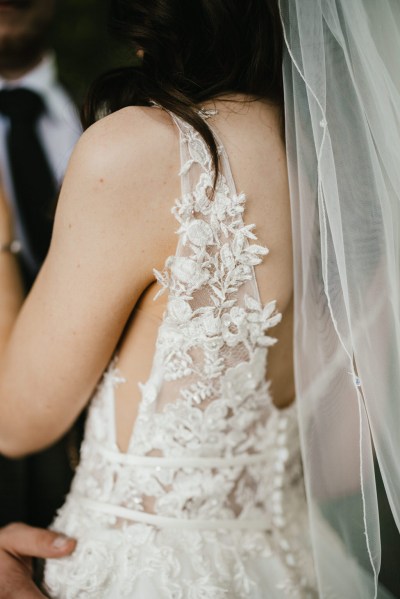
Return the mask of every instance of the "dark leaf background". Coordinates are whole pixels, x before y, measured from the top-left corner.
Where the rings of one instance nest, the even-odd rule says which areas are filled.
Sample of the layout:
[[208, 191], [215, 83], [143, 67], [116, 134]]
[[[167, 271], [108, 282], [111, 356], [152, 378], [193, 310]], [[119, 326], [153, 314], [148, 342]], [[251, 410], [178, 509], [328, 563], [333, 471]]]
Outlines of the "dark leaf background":
[[101, 73], [110, 68], [123, 64], [128, 64], [134, 60], [130, 49], [118, 45], [109, 35], [107, 31], [107, 19], [109, 0], [57, 0], [57, 16], [51, 36], [52, 45], [56, 52], [60, 76], [62, 81], [74, 98], [80, 107], [89, 83]]

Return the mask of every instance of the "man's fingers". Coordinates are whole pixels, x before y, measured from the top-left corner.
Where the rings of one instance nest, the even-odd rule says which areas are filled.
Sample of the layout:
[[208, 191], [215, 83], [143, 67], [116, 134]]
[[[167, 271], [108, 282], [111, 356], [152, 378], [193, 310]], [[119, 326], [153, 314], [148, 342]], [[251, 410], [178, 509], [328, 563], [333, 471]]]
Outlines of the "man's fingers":
[[20, 523], [14, 523], [5, 527], [0, 530], [0, 546], [13, 555], [17, 557], [29, 557], [46, 558], [61, 557], [72, 553], [76, 545], [76, 541], [65, 536], [48, 530], [36, 528]]
[[[32, 584], [30, 588], [28, 589], [19, 591], [18, 599], [45, 599], [45, 595], [43, 595], [36, 586]], [[12, 596], [10, 594], [10, 599], [11, 599]], [[1, 595], [0, 594], [0, 599], [1, 599]]]
[[20, 585], [16, 580], [12, 578], [8, 580], [2, 581], [2, 585], [0, 589], [0, 599], [14, 599], [18, 596], [18, 599], [45, 599], [45, 595], [39, 591], [39, 590], [32, 580], [23, 580]]
[[32, 579], [30, 568], [31, 557], [44, 558], [54, 558], [66, 556], [72, 552], [76, 545], [75, 541], [51, 531], [32, 527], [19, 523], [15, 523], [0, 529], [0, 599], [44, 599], [44, 596], [35, 585]]
[[35, 585], [27, 568], [17, 559], [4, 550], [0, 550], [0, 599], [44, 599], [44, 596]]

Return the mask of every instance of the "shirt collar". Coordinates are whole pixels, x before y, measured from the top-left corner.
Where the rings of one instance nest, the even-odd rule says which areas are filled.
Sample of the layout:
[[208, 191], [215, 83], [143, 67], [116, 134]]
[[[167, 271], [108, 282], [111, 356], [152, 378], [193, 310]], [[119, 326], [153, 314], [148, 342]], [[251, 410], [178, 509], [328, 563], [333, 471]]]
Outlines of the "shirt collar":
[[41, 95], [46, 104], [49, 116], [56, 118], [63, 118], [62, 114], [58, 108], [57, 103], [53, 101], [54, 91], [58, 84], [57, 77], [57, 72], [56, 61], [54, 53], [48, 52], [42, 59], [38, 65], [20, 78], [13, 80], [6, 80], [0, 76], [0, 89], [12, 89], [22, 87], [36, 92]]
[[27, 88], [40, 94], [45, 94], [47, 89], [56, 83], [57, 78], [57, 74], [55, 61], [55, 57], [53, 53], [47, 53], [42, 59], [39, 64], [27, 73], [18, 79], [12, 80], [6, 80], [0, 76], [0, 89], [6, 88], [13, 89], [11, 88], [22, 87]]

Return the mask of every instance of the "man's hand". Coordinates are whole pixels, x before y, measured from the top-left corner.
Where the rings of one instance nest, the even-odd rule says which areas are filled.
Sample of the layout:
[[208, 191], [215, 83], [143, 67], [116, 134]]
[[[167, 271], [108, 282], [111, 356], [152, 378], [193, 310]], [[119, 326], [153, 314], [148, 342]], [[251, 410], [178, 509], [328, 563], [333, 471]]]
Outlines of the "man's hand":
[[34, 584], [32, 578], [32, 558], [57, 558], [71, 554], [75, 548], [76, 544], [74, 540], [50, 531], [31, 527], [21, 523], [15, 523], [0, 529], [0, 599], [41, 599], [45, 597]]

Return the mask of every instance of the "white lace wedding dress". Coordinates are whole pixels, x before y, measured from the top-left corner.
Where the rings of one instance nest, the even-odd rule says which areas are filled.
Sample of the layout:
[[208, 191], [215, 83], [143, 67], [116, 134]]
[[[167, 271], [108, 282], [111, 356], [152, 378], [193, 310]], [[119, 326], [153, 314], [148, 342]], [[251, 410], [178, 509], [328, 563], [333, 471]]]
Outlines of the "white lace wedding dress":
[[59, 599], [277, 599], [284, 597], [303, 599], [317, 597], [308, 534], [308, 524], [295, 405], [280, 411], [273, 405], [266, 376], [268, 348], [275, 341], [268, 332], [281, 318], [275, 309], [275, 301], [262, 306], [253, 269], [267, 254], [267, 249], [257, 244], [253, 225], [244, 224], [245, 196], [236, 191], [224, 148], [219, 145], [222, 167], [213, 200], [209, 198], [214, 178], [210, 155], [201, 137], [191, 126], [173, 116], [180, 131], [182, 163], [182, 196], [172, 208], [180, 227], [177, 253], [166, 260], [165, 271], [155, 273], [163, 291], [168, 291], [168, 305], [159, 329], [151, 374], [142, 388], [142, 398], [127, 454], [118, 451], [114, 422], [114, 389], [121, 379], [114, 365], [110, 365], [90, 405], [80, 462], [70, 494], [52, 526], [78, 539], [77, 549], [71, 557], [46, 562], [45, 583], [51, 597]]

